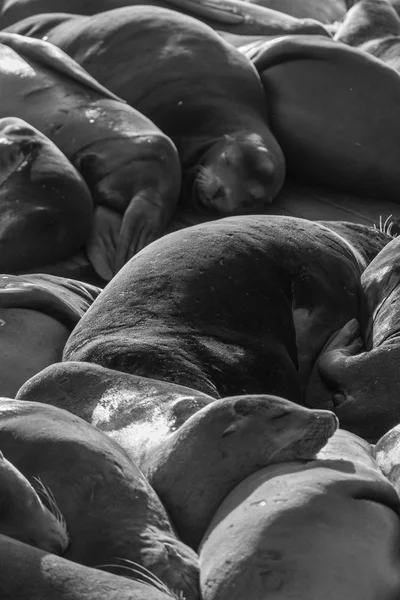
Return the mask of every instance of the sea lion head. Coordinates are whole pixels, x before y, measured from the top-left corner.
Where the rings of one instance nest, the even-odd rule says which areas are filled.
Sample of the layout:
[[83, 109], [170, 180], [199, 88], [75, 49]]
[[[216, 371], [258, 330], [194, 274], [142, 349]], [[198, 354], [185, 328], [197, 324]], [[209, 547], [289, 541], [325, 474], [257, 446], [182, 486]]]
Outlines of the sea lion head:
[[272, 153], [259, 135], [241, 132], [233, 135], [224, 135], [213, 143], [200, 160], [196, 172], [193, 189], [194, 195], [194, 204], [203, 211], [212, 212], [225, 216], [258, 212], [270, 204], [283, 183], [283, 169], [277, 167], [275, 157], [276, 152]]
[[67, 548], [69, 541], [65, 522], [50, 492], [40, 483], [43, 492], [46, 496], [52, 508], [53, 513], [44, 505], [33, 487], [17, 468], [4, 457], [0, 451], [0, 533], [53, 554], [61, 555]]

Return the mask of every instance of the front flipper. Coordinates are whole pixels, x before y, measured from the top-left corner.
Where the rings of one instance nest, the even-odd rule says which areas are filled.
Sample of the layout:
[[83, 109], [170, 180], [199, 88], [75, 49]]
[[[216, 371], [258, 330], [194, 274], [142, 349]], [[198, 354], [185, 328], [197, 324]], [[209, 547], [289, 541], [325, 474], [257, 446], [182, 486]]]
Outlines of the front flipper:
[[352, 319], [340, 330], [331, 336], [321, 352], [314, 365], [306, 387], [305, 396], [305, 405], [314, 408], [328, 408], [332, 410], [337, 406], [345, 399], [344, 391], [346, 372], [346, 362], [348, 358], [359, 354], [363, 349], [363, 344], [359, 324], [356, 319]]
[[102, 206], [97, 206], [94, 213], [94, 220], [92, 230], [88, 240], [87, 240], [85, 248], [87, 256], [97, 274], [106, 281], [110, 281], [114, 275], [114, 268], [116, 251], [118, 238], [123, 220], [122, 216], [114, 211]]
[[124, 214], [116, 248], [116, 257], [114, 265], [114, 271], [116, 272], [122, 268], [126, 262], [146, 246], [163, 234], [165, 229], [167, 218], [164, 204], [166, 201], [153, 189], [142, 191], [134, 196]]

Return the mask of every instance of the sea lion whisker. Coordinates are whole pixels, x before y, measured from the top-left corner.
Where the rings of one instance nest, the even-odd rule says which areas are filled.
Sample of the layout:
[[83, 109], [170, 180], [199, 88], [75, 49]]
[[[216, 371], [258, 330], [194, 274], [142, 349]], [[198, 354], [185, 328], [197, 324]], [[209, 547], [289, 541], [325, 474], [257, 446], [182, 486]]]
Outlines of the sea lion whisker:
[[[150, 586], [154, 587], [160, 591], [167, 593], [170, 595], [172, 595], [170, 590], [161, 582], [161, 587], [158, 583], [159, 579], [154, 576], [154, 578], [146, 574], [137, 569], [128, 566], [115, 564], [104, 564], [96, 566], [97, 569], [113, 568], [120, 569], [125, 569], [129, 571], [133, 575], [125, 576], [135, 581], [139, 581]], [[154, 575], [150, 572], [149, 572], [151, 576]], [[140, 577], [136, 576], [139, 575]]]
[[63, 531], [65, 535], [67, 541], [69, 541], [69, 535], [67, 527], [66, 521], [61, 511], [58, 506], [55, 498], [52, 492], [42, 481], [39, 477], [32, 477], [37, 482], [38, 486], [37, 493], [43, 498], [47, 501], [48, 508], [53, 515], [56, 519]]
[[391, 213], [386, 219], [384, 223], [384, 233], [386, 233], [387, 229], [388, 223], [393, 216]]
[[140, 564], [125, 558], [117, 557], [116, 560], [117, 560], [128, 563], [128, 565], [132, 565], [136, 568], [138, 572], [140, 572], [140, 568], [144, 573], [144, 574], [153, 580], [154, 579], [163, 589], [169, 593], [171, 592], [169, 589], [161, 579], [157, 577], [154, 573], [148, 570], [147, 568]]

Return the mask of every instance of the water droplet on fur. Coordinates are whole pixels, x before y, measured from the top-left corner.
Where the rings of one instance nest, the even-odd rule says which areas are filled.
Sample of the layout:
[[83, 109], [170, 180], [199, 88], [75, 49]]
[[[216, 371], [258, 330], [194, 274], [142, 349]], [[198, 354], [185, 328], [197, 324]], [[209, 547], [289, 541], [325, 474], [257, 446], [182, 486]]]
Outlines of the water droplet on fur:
[[183, 101], [178, 101], [177, 105], [180, 106], [184, 105], [183, 104]]
[[0, 319], [0, 327], [4, 326], [5, 324], [6, 326], [6, 321], [5, 321], [2, 319]]
[[48, 40], [48, 36], [44, 36], [42, 39], [43, 41], [47, 41]]

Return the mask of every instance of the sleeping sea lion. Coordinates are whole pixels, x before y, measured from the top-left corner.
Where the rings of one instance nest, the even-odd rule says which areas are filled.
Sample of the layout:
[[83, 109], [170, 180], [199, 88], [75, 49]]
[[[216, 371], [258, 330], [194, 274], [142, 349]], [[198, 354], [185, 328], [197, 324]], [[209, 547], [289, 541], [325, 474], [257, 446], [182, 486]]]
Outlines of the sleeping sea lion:
[[0, 275], [0, 347], [2, 358], [0, 364], [0, 394], [12, 398], [24, 382], [47, 366], [61, 360], [64, 346], [72, 330], [100, 292], [100, 288], [74, 280], [43, 274], [19, 275]]
[[350, 321], [329, 340], [316, 362], [305, 396], [306, 404], [313, 407], [328, 408], [332, 410], [338, 415], [342, 427], [360, 435], [373, 443], [400, 421], [400, 406], [397, 399], [400, 388], [398, 363], [400, 354], [399, 333], [400, 316], [399, 305], [399, 270], [398, 261], [400, 238], [396, 237], [386, 246], [369, 265], [362, 275], [361, 282], [363, 307], [361, 325], [355, 320]]
[[177, 539], [164, 508], [157, 496], [143, 475], [118, 444], [89, 424], [66, 411], [43, 404], [2, 399], [0, 403], [0, 447], [15, 466], [29, 480], [37, 476], [51, 492], [66, 522], [70, 542], [64, 554], [65, 558], [90, 566], [114, 565], [113, 571], [122, 574], [127, 573], [122, 564], [118, 565], [119, 559], [138, 563], [152, 572], [168, 587], [188, 599], [196, 600], [198, 596], [198, 569], [197, 558], [194, 552]]
[[0, 85], [2, 91], [0, 101], [0, 117], [15, 116], [25, 119], [54, 142], [83, 176], [89, 187], [96, 205], [95, 216], [91, 235], [86, 246], [88, 256], [96, 270], [105, 280], [109, 279], [117, 268], [135, 252], [161, 234], [176, 205], [180, 187], [180, 166], [174, 145], [151, 121], [127, 105], [98, 83], [67, 55], [51, 44], [16, 34], [0, 33]]
[[101, 13], [93, 16], [65, 20], [46, 32], [46, 39], [65, 51], [101, 83], [149, 118], [175, 143], [181, 159], [184, 180], [180, 202], [194, 210], [222, 216], [227, 215], [259, 212], [271, 203], [283, 184], [285, 169], [284, 157], [278, 143], [269, 128], [263, 89], [255, 69], [243, 55], [208, 26], [197, 20], [177, 12], [152, 6], [131, 6]]
[[400, 541], [399, 499], [392, 485], [387, 480], [371, 457], [371, 448], [361, 439], [346, 432], [339, 431], [330, 438], [315, 460], [286, 462], [261, 469], [245, 480], [228, 495], [217, 510], [200, 546], [200, 580], [202, 599], [207, 600], [258, 600], [263, 597], [272, 600], [310, 600], [310, 598], [330, 600], [395, 600], [400, 594], [400, 559], [397, 551]]
[[227, 218], [181, 230], [159, 239], [132, 259], [104, 290], [74, 330], [65, 347], [63, 360], [94, 362], [108, 368], [190, 387], [215, 397], [243, 394], [271, 393], [299, 402], [315, 359], [331, 334], [352, 317], [358, 317], [358, 292], [359, 278], [367, 263], [358, 251], [346, 240], [326, 227], [306, 220], [279, 216], [254, 215]]
[[284, 152], [287, 163], [288, 175], [298, 179], [367, 197], [385, 198], [399, 203], [400, 173], [397, 163], [397, 153], [400, 146], [400, 129], [397, 125], [397, 116], [400, 99], [400, 80], [396, 72], [376, 58], [344, 44], [318, 36], [286, 36], [265, 42], [247, 51], [246, 55], [252, 60], [259, 73], [264, 86], [270, 117], [270, 125]]
[[89, 236], [93, 210], [91, 194], [81, 176], [58, 148], [44, 135], [29, 124], [15, 117], [0, 118], [0, 272], [14, 272], [36, 267], [48, 260], [49, 253], [55, 261], [65, 259], [82, 247]]

